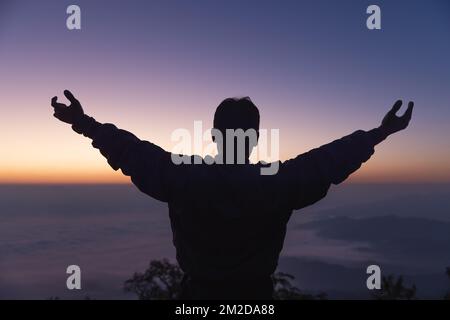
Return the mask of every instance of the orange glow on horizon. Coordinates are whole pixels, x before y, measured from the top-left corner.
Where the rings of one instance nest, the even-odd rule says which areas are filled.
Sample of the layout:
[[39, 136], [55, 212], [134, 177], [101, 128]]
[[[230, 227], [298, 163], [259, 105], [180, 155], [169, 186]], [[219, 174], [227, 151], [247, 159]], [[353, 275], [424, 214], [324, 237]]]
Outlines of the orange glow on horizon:
[[0, 184], [123, 184], [130, 183], [130, 178], [105, 166], [105, 170], [97, 170], [77, 168], [73, 170], [56, 170], [43, 169], [38, 171], [36, 170], [16, 170], [5, 172], [0, 170]]
[[[103, 165], [99, 166], [85, 167], [79, 166], [70, 168], [66, 167], [54, 168], [45, 167], [37, 168], [0, 168], [0, 184], [126, 184], [131, 183], [130, 178], [122, 174], [121, 170], [115, 171], [110, 168], [106, 161], [102, 161]], [[424, 170], [419, 167], [410, 167], [402, 168], [399, 164], [393, 163], [387, 164], [381, 161], [367, 162], [360, 170], [351, 175], [347, 181], [350, 183], [443, 183], [450, 182], [450, 174], [442, 174], [445, 168], [435, 167], [431, 169]]]

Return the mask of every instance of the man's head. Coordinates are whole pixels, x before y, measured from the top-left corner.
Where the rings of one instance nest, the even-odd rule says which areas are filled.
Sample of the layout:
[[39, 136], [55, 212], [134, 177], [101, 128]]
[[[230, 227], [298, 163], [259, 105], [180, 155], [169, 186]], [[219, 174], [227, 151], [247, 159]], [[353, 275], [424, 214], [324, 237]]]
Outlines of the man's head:
[[[236, 135], [243, 131], [245, 134], [245, 151], [243, 158], [247, 161], [253, 148], [256, 146], [259, 135], [259, 129], [260, 117], [258, 108], [254, 104], [248, 96], [244, 98], [228, 98], [221, 102], [215, 111], [213, 127], [222, 134], [223, 140], [221, 144], [213, 135], [213, 140], [218, 143], [219, 154], [220, 153], [224, 155], [226, 154], [224, 146], [226, 146], [227, 129], [235, 130]], [[234, 146], [234, 158], [235, 160], [238, 152], [239, 137], [235, 137], [233, 142]], [[257, 139], [252, 139], [250, 136], [253, 132], [253, 137]]]

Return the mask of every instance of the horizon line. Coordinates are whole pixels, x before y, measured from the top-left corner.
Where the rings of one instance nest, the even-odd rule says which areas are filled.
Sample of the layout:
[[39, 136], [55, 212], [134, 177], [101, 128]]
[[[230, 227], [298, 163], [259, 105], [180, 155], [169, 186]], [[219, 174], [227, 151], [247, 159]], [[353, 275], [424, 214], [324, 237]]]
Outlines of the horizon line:
[[[133, 187], [135, 185], [131, 182], [104, 182], [100, 181], [96, 182], [91, 181], [79, 182], [35, 182], [32, 181], [28, 182], [0, 182], [0, 186], [60, 186], [80, 186], [93, 185], [101, 186], [99, 185], [108, 186], [124, 186], [128, 185]], [[389, 184], [394, 185], [441, 185], [450, 184], [450, 181], [347, 181], [340, 184], [341, 185], [385, 185]]]

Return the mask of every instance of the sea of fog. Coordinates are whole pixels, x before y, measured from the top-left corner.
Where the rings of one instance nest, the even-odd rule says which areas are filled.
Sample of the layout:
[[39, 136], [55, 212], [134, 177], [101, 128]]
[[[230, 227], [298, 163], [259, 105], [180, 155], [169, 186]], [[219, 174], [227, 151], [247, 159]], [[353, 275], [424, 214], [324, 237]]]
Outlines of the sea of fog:
[[[80, 299], [86, 296], [95, 299], [135, 299], [135, 295], [123, 292], [123, 282], [137, 272], [145, 270], [151, 260], [166, 258], [174, 261], [175, 251], [173, 247], [167, 206], [142, 194], [132, 185], [0, 185], [0, 299], [47, 299], [53, 297], [68, 299]], [[450, 265], [450, 185], [438, 184], [411, 185], [391, 184], [345, 184], [331, 189], [326, 199], [315, 205], [294, 213], [290, 221], [284, 248], [279, 263], [279, 270], [294, 275], [297, 286], [308, 293], [326, 292], [329, 298], [370, 298], [371, 293], [366, 288], [366, 267], [371, 264], [379, 265], [383, 274], [403, 275], [407, 285], [414, 283], [418, 286], [417, 295], [422, 298], [440, 298], [450, 287], [450, 282], [445, 273], [445, 268]], [[66, 267], [73, 264], [80, 265], [82, 272], [82, 289], [70, 291], [66, 289]]]

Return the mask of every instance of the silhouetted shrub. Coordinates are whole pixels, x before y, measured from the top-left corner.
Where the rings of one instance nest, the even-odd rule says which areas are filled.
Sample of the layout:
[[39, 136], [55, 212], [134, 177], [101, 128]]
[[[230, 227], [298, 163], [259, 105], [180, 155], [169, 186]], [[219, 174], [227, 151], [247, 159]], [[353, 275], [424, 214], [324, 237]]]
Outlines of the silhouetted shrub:
[[155, 260], [151, 261], [148, 269], [143, 273], [135, 273], [132, 278], [125, 281], [124, 288], [126, 292], [132, 292], [136, 294], [140, 300], [152, 300], [156, 299], [158, 300], [177, 299], [181, 290], [181, 281], [183, 277], [183, 271], [176, 265], [171, 263], [166, 259], [161, 260]]
[[[181, 290], [181, 282], [184, 274], [178, 265], [170, 263], [166, 258], [162, 260], [155, 260], [151, 261], [148, 269], [142, 273], [135, 273], [132, 278], [125, 281], [124, 286], [124, 291], [135, 293], [140, 300], [154, 300], [177, 299]], [[322, 293], [315, 295], [303, 293], [291, 283], [295, 278], [289, 274], [279, 272], [273, 275], [272, 278], [274, 285], [274, 299], [283, 300], [326, 299], [326, 294]]]
[[403, 282], [403, 278], [404, 277], [400, 276], [396, 279], [392, 274], [386, 277], [382, 277], [381, 289], [379, 290], [373, 295], [375, 299], [382, 300], [409, 300], [416, 299], [416, 287], [414, 283], [411, 288], [404, 286]]

